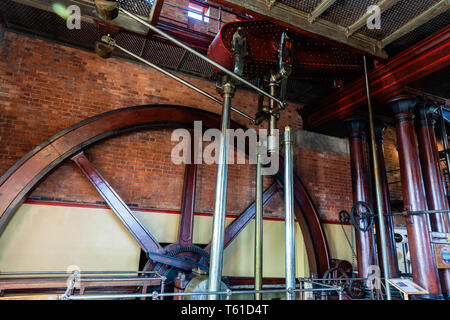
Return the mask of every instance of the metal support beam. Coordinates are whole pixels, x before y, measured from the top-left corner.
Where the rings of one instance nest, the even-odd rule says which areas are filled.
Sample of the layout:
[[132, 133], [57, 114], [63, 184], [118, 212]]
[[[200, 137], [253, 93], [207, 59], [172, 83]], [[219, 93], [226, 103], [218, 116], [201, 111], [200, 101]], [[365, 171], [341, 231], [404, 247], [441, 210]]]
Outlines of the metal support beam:
[[159, 243], [141, 223], [131, 210], [97, 170], [89, 160], [88, 160], [83, 151], [82, 151], [70, 158], [72, 159], [86, 176], [102, 197], [127, 229], [145, 252], [149, 253], [152, 252], [159, 253], [163, 252], [163, 249]]
[[286, 287], [287, 291], [286, 296], [286, 300], [295, 300], [295, 293], [294, 291], [296, 283], [295, 250], [295, 240], [294, 217], [294, 195], [293, 172], [293, 140], [290, 126], [286, 126], [284, 133], [285, 163], [285, 182], [284, 187], [285, 209], [285, 267]]
[[324, 12], [332, 5], [337, 1], [335, 0], [323, 0], [308, 16], [308, 20], [311, 24], [312, 23]]
[[[217, 171], [215, 195], [215, 202], [213, 219], [210, 261], [210, 268], [208, 284], [208, 292], [216, 292], [220, 290], [222, 273], [224, 235], [227, 197], [228, 167], [228, 131], [230, 120], [230, 112], [231, 100], [235, 91], [235, 85], [228, 79], [225, 81], [226, 76], [223, 77], [225, 82], [221, 87], [223, 98], [223, 105], [221, 127], [221, 133], [217, 161]], [[212, 294], [209, 299], [217, 300], [217, 295]]]
[[[367, 19], [374, 13], [369, 11], [363, 14], [360, 18], [347, 28], [345, 33], [347, 37], [351, 36], [357, 31], [365, 25], [366, 25]], [[381, 2], [376, 5], [380, 8], [380, 13], [381, 13], [387, 10], [393, 6], [399, 0], [382, 0]]]
[[384, 47], [398, 39], [404, 35], [412, 31], [418, 27], [429, 21], [438, 15], [444, 12], [450, 8], [450, 0], [441, 0], [418, 16], [411, 20], [395, 31], [382, 40], [380, 42], [380, 48], [384, 48]]

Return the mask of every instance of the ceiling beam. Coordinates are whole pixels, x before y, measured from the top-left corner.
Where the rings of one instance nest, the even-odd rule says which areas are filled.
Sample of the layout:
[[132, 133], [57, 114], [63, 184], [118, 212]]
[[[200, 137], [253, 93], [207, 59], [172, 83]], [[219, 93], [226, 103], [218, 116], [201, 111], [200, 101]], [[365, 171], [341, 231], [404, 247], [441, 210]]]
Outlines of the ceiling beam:
[[311, 24], [312, 23], [325, 11], [332, 5], [334, 4], [336, 0], [323, 0], [308, 16], [308, 20]]
[[[96, 14], [93, 0], [59, 0], [58, 3], [63, 5], [67, 7], [71, 5], [77, 5], [80, 7], [82, 18], [82, 20], [90, 23], [94, 23], [94, 20], [102, 20]], [[123, 29], [144, 35], [148, 35], [149, 28], [145, 27], [145, 26], [122, 13], [119, 13], [118, 17], [111, 21], [107, 23], [122, 27]], [[24, 5], [36, 8], [42, 10], [54, 13], [52, 5], [56, 2], [52, 0], [12, 0], [15, 2]], [[140, 17], [143, 19], [148, 20], [148, 17]]]
[[214, 0], [214, 2], [243, 11], [256, 16], [262, 17], [275, 23], [297, 31], [303, 33], [315, 34], [349, 46], [358, 50], [383, 59], [387, 59], [388, 55], [380, 46], [377, 40], [357, 34], [352, 37], [347, 38], [345, 34], [346, 28], [319, 18], [312, 25], [308, 19], [308, 14], [294, 8], [278, 2], [274, 4], [272, 8], [268, 8], [265, 0]]
[[[365, 13], [356, 21], [346, 29], [346, 36], [349, 37], [351, 36], [358, 30], [366, 24], [367, 20], [373, 13], [372, 11], [368, 11]], [[393, 6], [399, 0], [382, 0], [381, 2], [376, 5], [380, 8], [380, 13], [381, 13], [387, 10]]]
[[[442, 69], [450, 65], [450, 27], [447, 27], [426, 39], [404, 52], [390, 59], [388, 63], [383, 64], [369, 72], [369, 79], [372, 99], [383, 102], [405, 91], [405, 86], [432, 73]], [[305, 128], [312, 130], [316, 130], [326, 127], [331, 121], [342, 121], [352, 115], [356, 109], [367, 103], [365, 80], [363, 76], [343, 88], [337, 92], [325, 98], [321, 101], [313, 108], [309, 108], [303, 113]]]
[[150, 23], [155, 26], [156, 26], [157, 23], [159, 19], [164, 0], [154, 0], [149, 17]]
[[442, 0], [437, 3], [425, 11], [421, 14], [411, 20], [398, 29], [382, 40], [380, 42], [381, 48], [383, 48], [394, 41], [406, 34], [412, 31], [445, 11], [450, 8], [450, 0]]

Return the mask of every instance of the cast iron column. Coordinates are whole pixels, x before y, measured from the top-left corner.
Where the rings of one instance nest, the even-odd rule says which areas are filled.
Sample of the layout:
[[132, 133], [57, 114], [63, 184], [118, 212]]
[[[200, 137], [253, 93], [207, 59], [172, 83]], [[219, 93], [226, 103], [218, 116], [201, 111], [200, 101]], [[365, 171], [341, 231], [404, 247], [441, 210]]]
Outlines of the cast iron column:
[[[409, 211], [413, 211], [428, 210], [422, 174], [417, 147], [417, 141], [414, 130], [413, 117], [412, 109], [416, 104], [416, 100], [406, 97], [400, 97], [390, 102], [396, 122], [396, 130], [400, 169], [402, 189], [404, 205], [404, 210]], [[406, 218], [408, 241], [411, 259], [413, 278], [414, 282], [425, 288], [432, 296], [441, 295], [441, 291], [436, 263], [431, 244], [431, 238], [426, 215], [413, 215]]]
[[[228, 131], [230, 123], [230, 113], [231, 101], [235, 91], [235, 86], [228, 78], [224, 77], [220, 89], [222, 95], [224, 100], [223, 103], [221, 123], [221, 134], [217, 158], [217, 169], [215, 197], [214, 211], [212, 229], [212, 235], [210, 248], [210, 263], [208, 283], [208, 292], [216, 292], [220, 290], [221, 284], [223, 261], [224, 239], [227, 197], [228, 175], [228, 154], [229, 140]], [[214, 301], [219, 297], [217, 294], [211, 294], [209, 298]]]
[[[420, 156], [427, 199], [428, 206], [430, 210], [448, 210], [449, 208], [444, 185], [444, 181], [441, 170], [434, 128], [435, 121], [432, 116], [438, 108], [434, 106], [421, 106], [418, 110], [420, 120], [418, 128], [418, 135]], [[441, 232], [450, 232], [449, 227], [449, 217], [447, 213], [429, 214], [432, 231]], [[449, 295], [450, 290], [450, 269], [441, 269], [439, 272], [443, 294]]]
[[[383, 200], [382, 205], [383, 209], [383, 213], [391, 213], [390, 198], [385, 165], [383, 141], [383, 132], [386, 127], [386, 123], [377, 123], [375, 126], [376, 149], [380, 181], [382, 196]], [[395, 278], [399, 276], [398, 263], [394, 234], [394, 225], [392, 216], [386, 216], [384, 217], [386, 232], [386, 245], [389, 269], [389, 274], [391, 278]], [[381, 247], [380, 232], [378, 232], [380, 227], [377, 219], [375, 219], [376, 229], [377, 230], [376, 235], [378, 249]], [[381, 250], [378, 250], [379, 261], [382, 261]], [[383, 264], [380, 263], [380, 267], [383, 271]]]
[[[362, 201], [371, 204], [370, 194], [371, 194], [368, 177], [368, 165], [366, 153], [366, 147], [364, 127], [366, 126], [366, 121], [362, 119], [352, 119], [347, 122], [347, 126], [349, 131], [350, 158], [351, 162], [353, 197], [353, 202]], [[357, 252], [358, 273], [359, 277], [368, 277], [368, 266], [375, 265], [374, 256], [374, 249], [372, 243], [373, 232], [371, 230], [367, 231], [360, 231], [355, 228], [355, 232]]]

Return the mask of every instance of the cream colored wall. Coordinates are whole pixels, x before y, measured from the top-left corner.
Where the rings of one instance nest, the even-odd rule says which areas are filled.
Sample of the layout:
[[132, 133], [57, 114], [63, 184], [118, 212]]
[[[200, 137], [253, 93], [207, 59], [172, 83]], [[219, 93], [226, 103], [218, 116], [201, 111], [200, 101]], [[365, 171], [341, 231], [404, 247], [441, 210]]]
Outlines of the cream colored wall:
[[[23, 204], [0, 237], [0, 271], [33, 271], [64, 270], [71, 265], [77, 265], [83, 270], [137, 270], [140, 252], [138, 245], [110, 210], [104, 209], [28, 204]], [[224, 275], [245, 276], [253, 276], [254, 242], [254, 222], [252, 221], [224, 252]], [[284, 277], [284, 221], [264, 220], [264, 259], [263, 272], [265, 277]], [[180, 214], [136, 211], [136, 215], [156, 238], [159, 242], [168, 243], [176, 242]], [[351, 252], [339, 225], [325, 224], [324, 228], [328, 238], [332, 257], [351, 260]], [[300, 228], [296, 224], [296, 269], [297, 277], [309, 277], [309, 270], [306, 252]], [[205, 244], [210, 241], [212, 216], [196, 215], [194, 223], [194, 243]], [[226, 218], [227, 226], [234, 218]], [[349, 226], [344, 227], [350, 236]]]
[[[352, 263], [352, 251], [350, 246], [344, 234], [346, 234], [351, 244], [353, 237], [353, 242], [355, 253], [356, 255], [356, 244], [354, 236], [354, 231], [352, 235], [352, 227], [348, 225], [330, 224], [325, 223], [323, 225], [325, 233], [327, 238], [330, 251], [331, 258], [336, 259], [342, 260], [346, 260]], [[354, 267], [356, 267], [357, 259], [355, 255], [354, 262]]]
[[23, 204], [16, 213], [3, 233], [0, 238], [0, 271], [65, 271], [68, 266], [75, 265], [82, 270], [136, 270], [140, 254], [138, 245], [121, 224], [119, 220], [106, 209], [91, 209], [56, 206], [33, 205]]

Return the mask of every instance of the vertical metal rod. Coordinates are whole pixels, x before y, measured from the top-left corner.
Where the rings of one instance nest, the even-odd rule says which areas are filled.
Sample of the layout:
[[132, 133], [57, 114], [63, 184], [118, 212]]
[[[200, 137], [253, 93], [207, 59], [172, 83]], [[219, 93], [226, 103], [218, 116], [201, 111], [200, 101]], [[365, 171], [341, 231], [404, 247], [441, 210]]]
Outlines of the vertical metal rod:
[[369, 83], [367, 67], [366, 57], [363, 55], [365, 77], [366, 89], [367, 100], [368, 104], [369, 122], [370, 127], [371, 149], [374, 172], [375, 184], [376, 201], [380, 230], [376, 230], [380, 233], [380, 237], [382, 256], [382, 260], [386, 291], [387, 300], [391, 300], [391, 295], [389, 281], [388, 283], [389, 276], [388, 255], [386, 245], [386, 233], [384, 217], [383, 206], [383, 202], [381, 184], [379, 170], [378, 160], [376, 152], [376, 146], [374, 130], [374, 124], [371, 101]]
[[[228, 165], [227, 161], [228, 155], [228, 130], [230, 122], [230, 112], [231, 100], [233, 96], [235, 87], [229, 80], [223, 86], [223, 105], [221, 125], [221, 136], [218, 153], [217, 171], [215, 195], [215, 202], [213, 220], [210, 256], [210, 263], [208, 287], [208, 292], [216, 292], [220, 290], [221, 279], [222, 275], [223, 250], [225, 222], [227, 195]], [[210, 295], [208, 299], [217, 300], [217, 295]]]
[[[263, 266], [263, 177], [262, 172], [261, 149], [261, 141], [259, 141], [257, 145], [257, 153], [256, 176], [256, 181], [255, 222], [255, 244], [254, 267], [254, 290], [262, 290]], [[255, 295], [255, 300], [261, 300], [262, 294], [257, 292]]]
[[[268, 149], [269, 152], [277, 152], [279, 148], [279, 138], [277, 130], [277, 121], [278, 119], [275, 113], [277, 108], [275, 101], [273, 99], [269, 99], [269, 109], [270, 113], [269, 120], [269, 126]], [[276, 95], [278, 84], [275, 78], [276, 77], [273, 73], [270, 80], [270, 93], [273, 97]]]
[[218, 33], [220, 32], [222, 19], [222, 9], [223, 8], [219, 7], [219, 11], [218, 26]]
[[291, 290], [295, 289], [295, 244], [294, 221], [294, 207], [293, 184], [293, 152], [291, 127], [286, 126], [284, 132], [285, 163], [285, 183], [284, 187], [285, 207], [285, 267], [286, 289], [291, 291], [286, 292], [286, 300], [295, 300], [295, 293]]
[[344, 290], [340, 289], [338, 291], [338, 298], [339, 300], [343, 300], [343, 291]]

